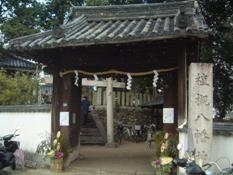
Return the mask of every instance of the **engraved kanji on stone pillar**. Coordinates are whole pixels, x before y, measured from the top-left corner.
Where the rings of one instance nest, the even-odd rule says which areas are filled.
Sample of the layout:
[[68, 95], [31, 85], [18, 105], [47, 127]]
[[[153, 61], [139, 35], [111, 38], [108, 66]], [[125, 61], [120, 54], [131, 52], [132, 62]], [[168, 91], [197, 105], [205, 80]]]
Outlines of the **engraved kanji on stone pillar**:
[[210, 159], [211, 147], [213, 132], [212, 134], [213, 126], [212, 116], [213, 106], [213, 73], [212, 64], [202, 63], [191, 63], [189, 70], [189, 97], [188, 120], [188, 125], [190, 130], [191, 128], [193, 135], [194, 143], [194, 147], [196, 150], [196, 158], [203, 159], [201, 160], [205, 162]]

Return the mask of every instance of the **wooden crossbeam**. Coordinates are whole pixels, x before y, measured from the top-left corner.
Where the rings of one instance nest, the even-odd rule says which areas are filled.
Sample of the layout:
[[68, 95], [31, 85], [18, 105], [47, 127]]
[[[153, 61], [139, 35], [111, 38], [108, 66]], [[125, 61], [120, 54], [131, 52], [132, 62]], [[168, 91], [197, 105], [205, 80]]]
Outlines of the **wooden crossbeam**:
[[[100, 81], [96, 81], [84, 79], [82, 79], [82, 86], [92, 86], [96, 85], [98, 87], [107, 87], [107, 81], [105, 80]], [[125, 88], [125, 83], [113, 81], [113, 88]]]

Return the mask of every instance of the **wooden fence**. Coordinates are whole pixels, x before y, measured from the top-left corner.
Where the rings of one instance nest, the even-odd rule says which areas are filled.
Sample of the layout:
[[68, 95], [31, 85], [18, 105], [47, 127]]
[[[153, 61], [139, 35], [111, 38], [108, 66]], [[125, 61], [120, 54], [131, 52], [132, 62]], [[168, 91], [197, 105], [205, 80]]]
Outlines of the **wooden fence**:
[[[135, 93], [131, 91], [127, 91], [124, 89], [118, 88], [114, 88], [113, 95], [113, 102], [114, 106], [118, 105], [121, 106], [125, 106], [129, 107], [134, 106], [138, 106], [143, 104], [151, 100], [152, 100], [152, 94], [146, 93]], [[96, 105], [100, 106], [102, 105], [106, 105], [106, 88], [102, 87], [98, 87], [97, 91], [93, 91], [90, 87], [86, 87], [84, 88], [83, 89], [83, 94], [87, 96], [88, 98], [88, 99], [92, 105]]]

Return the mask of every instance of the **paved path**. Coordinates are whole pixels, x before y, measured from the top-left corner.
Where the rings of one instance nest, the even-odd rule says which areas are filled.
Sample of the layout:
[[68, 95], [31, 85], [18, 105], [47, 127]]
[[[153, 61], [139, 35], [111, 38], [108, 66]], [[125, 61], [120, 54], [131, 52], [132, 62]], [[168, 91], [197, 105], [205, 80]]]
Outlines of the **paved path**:
[[[104, 146], [81, 146], [81, 154], [84, 155], [84, 159], [76, 161], [66, 170], [62, 173], [59, 174], [63, 175], [97, 175], [95, 174], [102, 175], [154, 175], [154, 170], [151, 166], [150, 163], [152, 159], [154, 149], [149, 149], [145, 143], [124, 143], [117, 148], [107, 148]], [[54, 175], [47, 169], [35, 169], [37, 170], [11, 171], [9, 172], [13, 175]]]

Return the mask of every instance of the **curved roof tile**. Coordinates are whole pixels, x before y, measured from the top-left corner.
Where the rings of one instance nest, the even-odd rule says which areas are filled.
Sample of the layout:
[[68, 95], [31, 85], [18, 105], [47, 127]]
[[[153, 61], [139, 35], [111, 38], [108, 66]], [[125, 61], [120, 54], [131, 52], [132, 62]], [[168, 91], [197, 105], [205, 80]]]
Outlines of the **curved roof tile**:
[[67, 23], [62, 25], [56, 29], [11, 40], [9, 44], [9, 48], [18, 50], [37, 49], [60, 47], [87, 45], [99, 44], [132, 42], [144, 40], [157, 40], [192, 36], [201, 38], [207, 36], [207, 28], [203, 17], [194, 6], [194, 1], [184, 1], [180, 2], [165, 3], [149, 4], [144, 4], [113, 6], [102, 6], [94, 7], [88, 6], [76, 7], [72, 7], [70, 18]]

